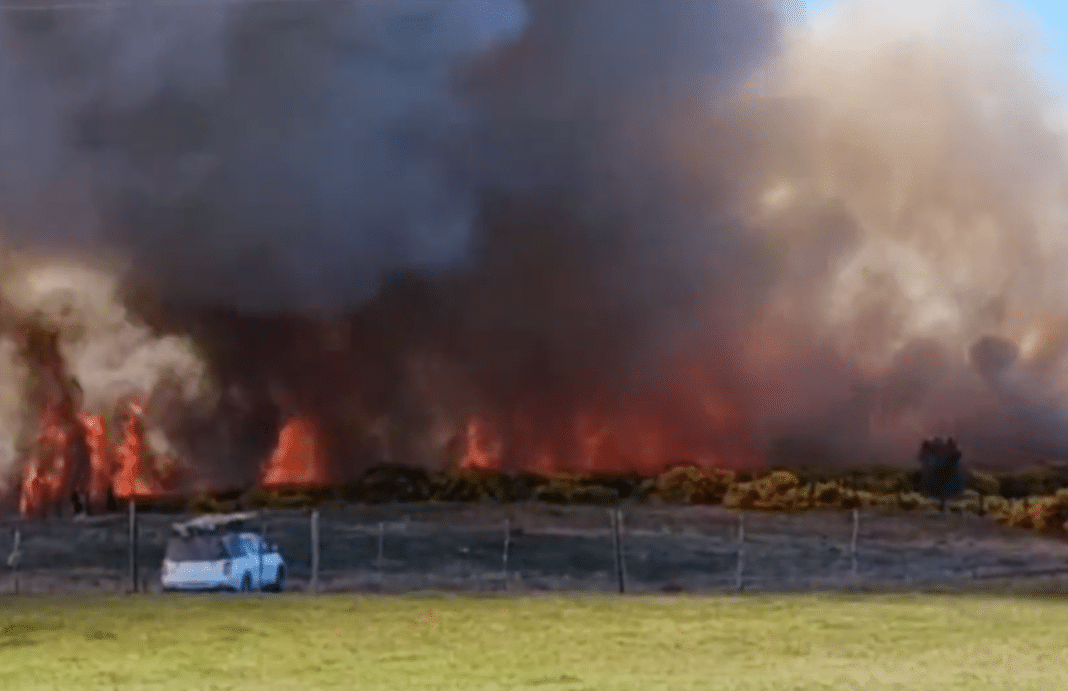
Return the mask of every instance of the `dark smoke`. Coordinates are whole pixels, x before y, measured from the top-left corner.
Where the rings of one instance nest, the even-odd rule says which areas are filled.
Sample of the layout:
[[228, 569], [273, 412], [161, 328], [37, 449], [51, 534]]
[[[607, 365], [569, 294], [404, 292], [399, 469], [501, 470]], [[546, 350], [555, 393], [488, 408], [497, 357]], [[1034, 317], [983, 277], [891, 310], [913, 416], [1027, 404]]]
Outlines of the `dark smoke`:
[[[1002, 449], [1038, 434], [1049, 451], [1060, 448], [1059, 396], [1057, 329], [1035, 330], [1062, 312], [1053, 273], [1063, 249], [1047, 231], [1065, 191], [1061, 140], [1038, 123], [1046, 100], [1031, 87], [1022, 60], [982, 22], [946, 21], [919, 33], [874, 11], [823, 37], [788, 23], [789, 2], [775, 11], [759, 0], [330, 0], [177, 7], [163, 3], [102, 11], [9, 12], [0, 17], [0, 222], [9, 248], [122, 261], [131, 321], [184, 335], [182, 357], [152, 361], [188, 364], [195, 349], [223, 393], [221, 409], [191, 394], [169, 437], [202, 464], [246, 469], [265, 453], [279, 409], [312, 412], [325, 422], [338, 455], [358, 465], [382, 458], [436, 463], [448, 438], [473, 412], [493, 416], [515, 437], [564, 436], [578, 411], [610, 417], [639, 410], [674, 428], [670, 436], [688, 453], [717, 448], [726, 434], [747, 436], [741, 446], [819, 448], [840, 462], [870, 461], [894, 454], [909, 463], [918, 439], [940, 433]], [[1006, 385], [998, 348], [972, 344], [985, 335], [1012, 343], [1034, 378]], [[709, 394], [733, 422], [708, 425]], [[1033, 379], [1049, 390], [1039, 405]]]

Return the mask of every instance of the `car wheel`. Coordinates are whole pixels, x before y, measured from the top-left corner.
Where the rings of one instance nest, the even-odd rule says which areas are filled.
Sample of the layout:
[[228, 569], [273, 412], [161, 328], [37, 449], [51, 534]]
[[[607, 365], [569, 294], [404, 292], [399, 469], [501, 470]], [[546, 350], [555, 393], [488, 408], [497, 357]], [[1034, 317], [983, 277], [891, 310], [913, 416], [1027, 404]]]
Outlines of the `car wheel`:
[[250, 573], [245, 573], [242, 579], [240, 588], [241, 592], [252, 592], [252, 581]]
[[284, 585], [286, 574], [284, 567], [280, 566], [277, 571], [275, 581], [271, 587], [271, 592], [282, 592], [284, 589]]

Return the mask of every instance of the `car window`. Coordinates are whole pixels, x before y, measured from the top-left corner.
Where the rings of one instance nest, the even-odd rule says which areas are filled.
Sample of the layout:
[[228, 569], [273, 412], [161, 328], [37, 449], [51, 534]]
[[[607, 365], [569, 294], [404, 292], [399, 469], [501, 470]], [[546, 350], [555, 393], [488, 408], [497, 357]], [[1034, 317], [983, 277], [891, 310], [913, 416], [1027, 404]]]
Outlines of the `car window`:
[[168, 542], [165, 554], [166, 559], [173, 562], [194, 561], [209, 561], [224, 560], [229, 558], [223, 545], [217, 537], [194, 536], [188, 537], [176, 537], [171, 538]]
[[246, 552], [244, 543], [240, 536], [234, 535], [229, 535], [225, 540], [228, 552], [232, 558], [240, 558], [246, 556]]

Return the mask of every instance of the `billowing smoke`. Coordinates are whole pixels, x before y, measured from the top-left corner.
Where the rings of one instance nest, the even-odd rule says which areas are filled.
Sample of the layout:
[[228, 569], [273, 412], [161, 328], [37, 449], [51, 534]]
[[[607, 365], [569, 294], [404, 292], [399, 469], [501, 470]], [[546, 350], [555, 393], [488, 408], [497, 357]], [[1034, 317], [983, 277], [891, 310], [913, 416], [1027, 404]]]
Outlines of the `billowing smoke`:
[[[1018, 21], [979, 1], [934, 3], [935, 11], [890, 13], [877, 2], [856, 3], [837, 25], [816, 31], [789, 23], [790, 3], [776, 11], [758, 0], [354, 0], [177, 6], [160, 3], [97, 10], [9, 12], [0, 17], [0, 220], [6, 245], [36, 253], [123, 258], [126, 307], [110, 312], [150, 342], [136, 378], [150, 391], [166, 372], [186, 371], [197, 385], [172, 400], [204, 402], [208, 370], [224, 395], [212, 418], [221, 431], [199, 434], [195, 454], [204, 464], [249, 466], [266, 450], [277, 407], [315, 412], [350, 466], [381, 458], [430, 463], [471, 414], [486, 416], [528, 453], [576, 454], [575, 425], [596, 437], [609, 421], [638, 435], [615, 434], [620, 464], [648, 458], [636, 445], [721, 461], [796, 454], [859, 462], [905, 457], [925, 434], [956, 434], [975, 449], [1065, 452], [1063, 355], [1066, 172], [1064, 138], [1045, 123], [1052, 101], [1036, 80]], [[104, 363], [128, 345], [101, 338], [77, 373], [87, 391], [115, 387]], [[3, 426], [23, 426], [18, 398], [3, 398]]]
[[207, 367], [195, 345], [186, 337], [157, 334], [124, 307], [120, 287], [112, 272], [99, 266], [10, 256], [0, 261], [0, 310], [4, 316], [0, 336], [0, 424], [4, 439], [0, 448], [0, 468], [5, 468], [28, 456], [40, 410], [42, 387], [50, 385], [35, 366], [40, 362], [26, 352], [29, 329], [41, 329], [58, 334], [58, 347], [64, 360], [64, 373], [77, 383], [76, 397], [87, 410], [102, 411], [110, 421], [122, 413], [124, 403], [142, 403], [157, 424], [147, 441], [155, 454], [177, 456], [165, 430], [185, 418], [189, 409], [205, 409], [213, 403], [215, 394]]

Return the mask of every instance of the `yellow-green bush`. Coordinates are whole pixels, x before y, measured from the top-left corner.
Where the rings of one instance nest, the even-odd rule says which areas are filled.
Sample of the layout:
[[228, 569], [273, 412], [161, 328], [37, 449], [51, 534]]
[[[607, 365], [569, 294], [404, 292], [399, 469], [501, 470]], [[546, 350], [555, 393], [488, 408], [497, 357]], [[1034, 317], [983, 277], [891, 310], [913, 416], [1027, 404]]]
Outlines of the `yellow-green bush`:
[[784, 470], [777, 470], [761, 478], [755, 482], [755, 487], [759, 494], [762, 501], [767, 501], [797, 489], [801, 484], [798, 476], [791, 472]]
[[[1054, 494], [1049, 496], [1037, 498], [1028, 502], [1026, 510], [1026, 514], [1029, 518], [1030, 525], [1033, 529], [1044, 532], [1063, 532], [1065, 522], [1068, 518], [1068, 491], [1063, 489]], [[1021, 517], [1020, 522], [1025, 523]]]
[[1011, 509], [1011, 502], [1000, 496], [990, 496], [985, 499], [984, 503], [984, 507], [987, 514], [995, 518], [1003, 518], [1007, 519]]
[[731, 485], [728, 489], [722, 500], [723, 506], [730, 509], [739, 510], [752, 510], [761, 499], [760, 491], [755, 487], [753, 482], [739, 482]]
[[841, 506], [843, 494], [843, 488], [837, 483], [830, 482], [826, 483], [820, 483], [815, 486], [814, 499], [816, 506], [825, 508]]
[[728, 493], [732, 476], [724, 473], [707, 473], [699, 468], [688, 466], [679, 466], [666, 471], [656, 478], [654, 492], [662, 500], [673, 503], [698, 504], [718, 503]]

